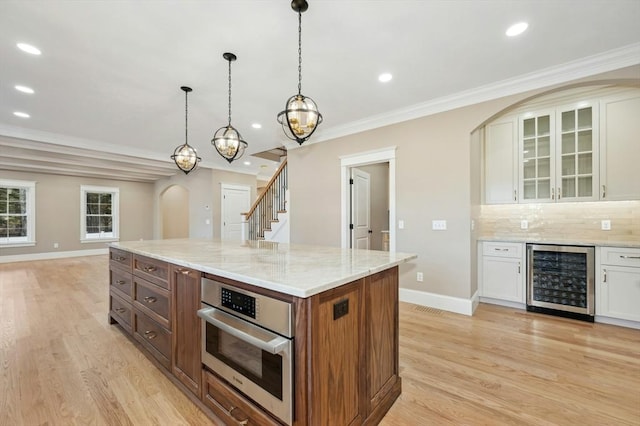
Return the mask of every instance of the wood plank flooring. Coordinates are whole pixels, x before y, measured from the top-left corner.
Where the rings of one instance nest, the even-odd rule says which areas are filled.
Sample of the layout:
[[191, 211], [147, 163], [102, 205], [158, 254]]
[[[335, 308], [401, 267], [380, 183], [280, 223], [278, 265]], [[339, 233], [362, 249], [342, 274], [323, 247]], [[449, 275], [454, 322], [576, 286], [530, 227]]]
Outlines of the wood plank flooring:
[[[400, 309], [400, 362], [403, 392], [382, 422], [383, 426], [414, 425], [640, 425], [640, 331], [601, 324], [591, 324], [484, 304], [470, 317], [402, 303]], [[108, 261], [106, 255], [79, 258], [0, 264], [0, 425], [213, 425], [209, 419], [161, 373], [117, 327], [108, 324]]]

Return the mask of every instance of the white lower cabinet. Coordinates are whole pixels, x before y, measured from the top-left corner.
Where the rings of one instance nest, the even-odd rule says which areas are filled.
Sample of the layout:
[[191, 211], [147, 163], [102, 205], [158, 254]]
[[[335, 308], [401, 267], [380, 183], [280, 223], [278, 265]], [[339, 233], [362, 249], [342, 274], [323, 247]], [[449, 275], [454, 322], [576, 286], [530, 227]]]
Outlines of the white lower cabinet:
[[596, 284], [596, 316], [606, 317], [621, 320], [637, 322], [640, 327], [640, 249], [626, 248], [601, 247], [598, 264], [599, 273]]
[[482, 301], [493, 303], [508, 302], [525, 303], [525, 268], [523, 243], [482, 242], [482, 261], [479, 290], [479, 294]]

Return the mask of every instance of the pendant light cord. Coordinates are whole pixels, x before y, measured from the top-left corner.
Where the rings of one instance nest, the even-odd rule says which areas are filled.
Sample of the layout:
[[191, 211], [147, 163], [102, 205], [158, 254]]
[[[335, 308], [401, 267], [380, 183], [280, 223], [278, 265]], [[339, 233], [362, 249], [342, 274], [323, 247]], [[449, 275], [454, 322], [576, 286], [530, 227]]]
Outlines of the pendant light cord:
[[301, 95], [301, 84], [302, 74], [301, 70], [302, 64], [302, 43], [301, 39], [302, 35], [301, 24], [301, 20], [302, 12], [300, 11], [298, 12], [299, 22], [299, 26], [298, 30], [299, 42], [298, 50], [299, 58], [299, 64], [298, 69], [299, 77], [298, 90], [298, 94]]
[[231, 126], [231, 59], [229, 59], [228, 62], [228, 85], [229, 89], [228, 100], [228, 125]]
[[185, 144], [188, 145], [188, 92], [189, 91], [185, 90]]

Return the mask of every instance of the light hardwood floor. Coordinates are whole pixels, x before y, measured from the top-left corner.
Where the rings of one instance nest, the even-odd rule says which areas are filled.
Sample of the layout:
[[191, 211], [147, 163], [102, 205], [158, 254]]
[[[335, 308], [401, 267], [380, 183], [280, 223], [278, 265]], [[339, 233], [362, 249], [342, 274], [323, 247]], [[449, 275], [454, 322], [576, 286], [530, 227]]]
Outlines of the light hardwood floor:
[[[601, 324], [591, 324], [489, 305], [481, 304], [473, 318], [402, 303], [400, 309], [400, 362], [403, 392], [381, 424], [386, 426], [407, 425], [640, 425], [640, 331]], [[0, 264], [0, 425], [209, 425], [214, 424], [161, 373], [117, 327], [108, 324], [108, 263], [106, 255], [80, 258]]]

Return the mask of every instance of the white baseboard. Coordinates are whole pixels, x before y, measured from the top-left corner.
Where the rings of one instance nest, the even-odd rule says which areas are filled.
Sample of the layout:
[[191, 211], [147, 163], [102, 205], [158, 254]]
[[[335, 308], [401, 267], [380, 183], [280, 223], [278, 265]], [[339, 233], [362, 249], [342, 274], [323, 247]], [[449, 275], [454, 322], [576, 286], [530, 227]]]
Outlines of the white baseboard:
[[65, 258], [86, 256], [101, 255], [108, 254], [109, 250], [108, 248], [102, 248], [100, 249], [95, 249], [71, 251], [53, 252], [37, 253], [31, 254], [0, 256], [0, 263], [7, 263], [25, 261], [43, 260]]
[[491, 298], [487, 297], [480, 297], [479, 300], [480, 302], [485, 303], [508, 307], [517, 309], [521, 309], [526, 310], [526, 304], [524, 303], [509, 301], [498, 299]]
[[625, 327], [637, 329], [640, 329], [640, 322], [628, 320], [614, 318], [603, 316], [595, 315], [595, 322]]
[[478, 304], [478, 295], [477, 291], [471, 299], [466, 299], [419, 291], [409, 289], [399, 288], [399, 295], [400, 301], [411, 303], [434, 308], [456, 313], [471, 316]]

